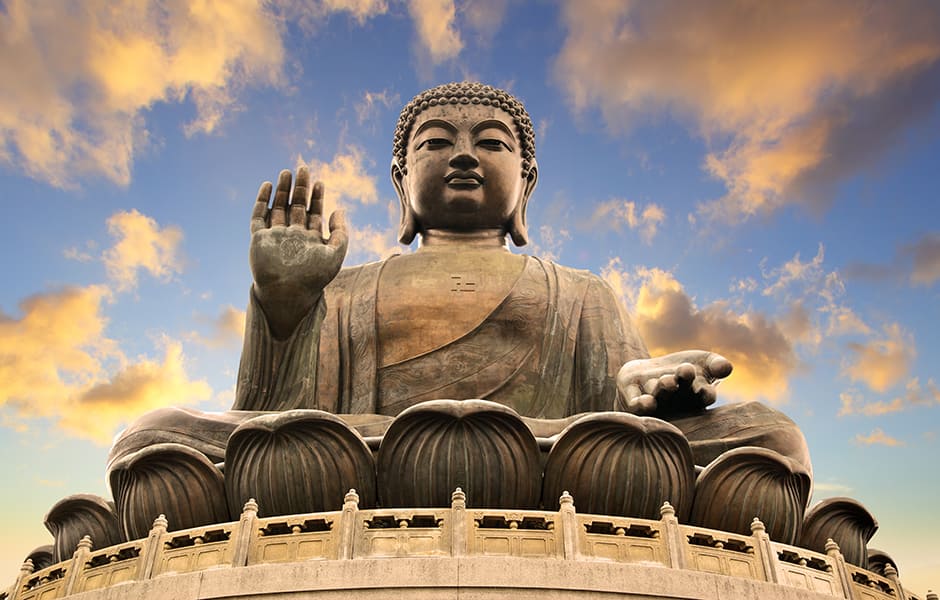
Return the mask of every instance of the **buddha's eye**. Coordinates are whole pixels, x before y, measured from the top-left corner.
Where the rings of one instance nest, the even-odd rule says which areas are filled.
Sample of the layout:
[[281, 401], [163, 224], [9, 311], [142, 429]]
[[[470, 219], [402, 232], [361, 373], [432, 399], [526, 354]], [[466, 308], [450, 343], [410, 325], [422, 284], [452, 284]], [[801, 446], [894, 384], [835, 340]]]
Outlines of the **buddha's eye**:
[[478, 141], [477, 144], [483, 148], [492, 151], [501, 151], [506, 150], [511, 152], [512, 148], [502, 140], [494, 138], [485, 138]]
[[452, 145], [452, 143], [449, 139], [445, 138], [428, 138], [419, 143], [415, 150], [418, 150], [426, 146], [430, 150], [442, 149], [448, 146]]

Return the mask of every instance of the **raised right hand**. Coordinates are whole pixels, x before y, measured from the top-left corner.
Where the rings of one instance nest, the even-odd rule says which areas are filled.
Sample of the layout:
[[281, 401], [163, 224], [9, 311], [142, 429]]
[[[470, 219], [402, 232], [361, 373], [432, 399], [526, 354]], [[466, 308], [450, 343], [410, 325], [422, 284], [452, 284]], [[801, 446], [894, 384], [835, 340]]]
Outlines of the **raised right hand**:
[[333, 212], [329, 222], [330, 238], [325, 240], [322, 233], [322, 209], [323, 187], [321, 182], [315, 182], [308, 207], [309, 173], [304, 166], [298, 169], [294, 188], [291, 194], [291, 171], [283, 170], [279, 175], [272, 207], [268, 207], [273, 186], [270, 182], [264, 182], [259, 190], [252, 214], [249, 262], [254, 280], [254, 290], [274, 335], [280, 339], [288, 337], [297, 324], [318, 300], [323, 290], [339, 272], [347, 250], [348, 235], [345, 217], [342, 211]]

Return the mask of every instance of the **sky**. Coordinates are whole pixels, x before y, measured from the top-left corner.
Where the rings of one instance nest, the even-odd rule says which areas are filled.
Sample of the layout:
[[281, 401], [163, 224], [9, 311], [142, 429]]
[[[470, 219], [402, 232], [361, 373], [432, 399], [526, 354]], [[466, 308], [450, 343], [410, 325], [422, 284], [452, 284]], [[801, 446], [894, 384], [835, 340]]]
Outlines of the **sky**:
[[895, 557], [905, 586], [919, 594], [940, 587], [940, 476], [940, 309], [940, 5], [930, 1], [753, 3], [749, 1], [487, 0], [91, 0], [58, 3], [0, 0], [0, 187], [6, 226], [0, 241], [0, 453], [0, 586], [11, 584], [27, 552], [52, 540], [41, 523], [46, 510], [65, 495], [88, 492], [110, 497], [104, 475], [108, 445], [124, 424], [151, 409], [173, 405], [220, 411], [231, 406], [251, 276], [247, 264], [250, 213], [259, 185], [303, 164], [326, 186], [326, 210], [347, 209], [352, 227], [347, 266], [410, 250], [397, 244], [398, 202], [388, 176], [393, 132], [401, 106], [427, 87], [455, 80], [477, 80], [510, 90], [526, 104], [536, 129], [539, 184], [529, 205], [530, 246], [516, 250], [600, 274], [622, 295], [653, 355], [697, 347], [719, 352], [734, 362], [735, 373], [719, 387], [719, 402], [759, 400], [786, 412], [805, 431], [815, 467], [814, 500], [849, 495], [865, 504], [881, 525], [871, 544]]

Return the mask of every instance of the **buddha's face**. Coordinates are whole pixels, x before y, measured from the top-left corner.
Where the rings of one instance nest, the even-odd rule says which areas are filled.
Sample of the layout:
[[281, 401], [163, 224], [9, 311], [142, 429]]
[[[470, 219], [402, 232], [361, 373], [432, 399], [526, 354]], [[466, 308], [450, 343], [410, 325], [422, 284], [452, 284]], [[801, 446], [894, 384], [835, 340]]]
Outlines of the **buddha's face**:
[[394, 176], [403, 200], [410, 208], [418, 230], [441, 229], [468, 231], [499, 228], [506, 229], [514, 212], [522, 206], [534, 186], [535, 172], [527, 179], [522, 178], [522, 159], [515, 125], [511, 116], [497, 107], [469, 104], [432, 106], [419, 114], [412, 127], [406, 157], [407, 174]]

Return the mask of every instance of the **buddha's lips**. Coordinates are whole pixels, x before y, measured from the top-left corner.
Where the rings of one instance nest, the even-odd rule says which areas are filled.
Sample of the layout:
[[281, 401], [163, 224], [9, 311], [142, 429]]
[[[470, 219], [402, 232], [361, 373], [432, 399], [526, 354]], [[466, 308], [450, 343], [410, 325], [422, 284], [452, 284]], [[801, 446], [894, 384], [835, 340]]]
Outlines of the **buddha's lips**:
[[450, 173], [445, 176], [445, 182], [449, 185], [461, 187], [474, 187], [483, 185], [484, 181], [484, 178], [476, 172], [468, 171], [456, 171]]

